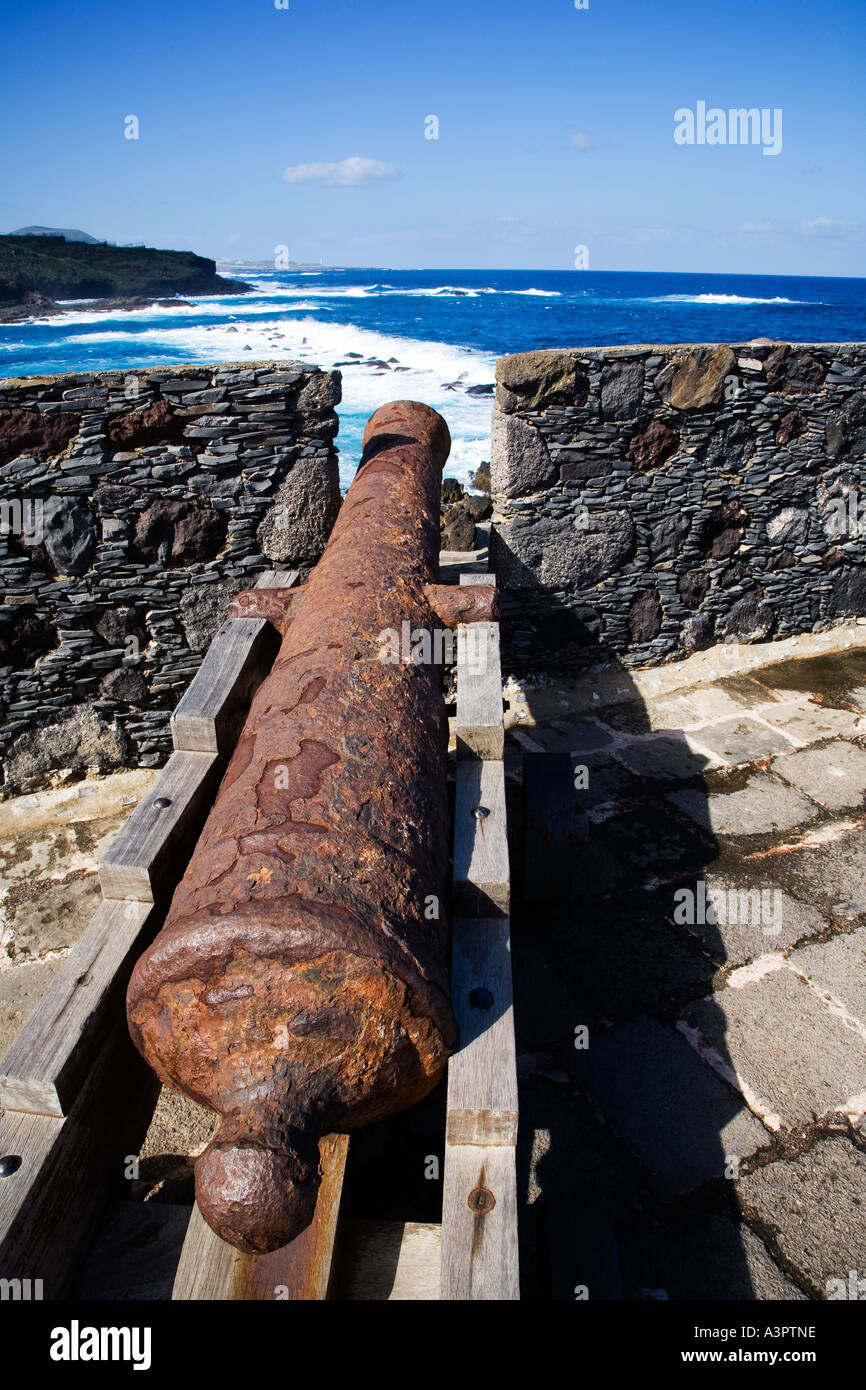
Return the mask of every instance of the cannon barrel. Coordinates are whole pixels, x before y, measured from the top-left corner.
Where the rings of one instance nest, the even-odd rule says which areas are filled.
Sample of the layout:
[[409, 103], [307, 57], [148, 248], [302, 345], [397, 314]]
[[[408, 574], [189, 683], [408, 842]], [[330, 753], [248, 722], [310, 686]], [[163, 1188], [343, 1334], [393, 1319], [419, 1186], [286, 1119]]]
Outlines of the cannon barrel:
[[492, 617], [492, 594], [437, 588], [441, 473], [451, 445], [447, 427], [437, 412], [415, 402], [396, 402], [375, 412], [365, 432], [362, 458], [325, 550], [305, 586], [284, 603], [272, 596], [261, 600], [284, 635], [274, 667], [254, 698], [247, 721], [164, 927], [135, 967], [127, 996], [132, 1039], [162, 1080], [210, 1106], [222, 1117], [217, 1133], [196, 1164], [196, 1201], [213, 1230], [237, 1247], [252, 1252], [275, 1250], [294, 1238], [312, 1219], [318, 1185], [318, 1137], [376, 1120], [420, 1100], [438, 1082], [456, 1038], [448, 991], [446, 903], [449, 823], [446, 788], [447, 724], [437, 665], [382, 657], [388, 633], [434, 629], [439, 615], [451, 627], [462, 617]]

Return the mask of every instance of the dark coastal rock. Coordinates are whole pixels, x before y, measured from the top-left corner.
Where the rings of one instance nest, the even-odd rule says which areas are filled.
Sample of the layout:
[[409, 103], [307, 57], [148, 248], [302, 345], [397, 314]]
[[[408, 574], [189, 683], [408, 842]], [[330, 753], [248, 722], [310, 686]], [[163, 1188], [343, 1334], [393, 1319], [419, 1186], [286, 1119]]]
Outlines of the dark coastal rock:
[[782, 569], [790, 568], [796, 565], [797, 561], [796, 557], [792, 551], [786, 548], [779, 551], [773, 552], [769, 557], [766, 568], [768, 572], [772, 572]]
[[560, 463], [560, 476], [563, 481], [584, 481], [591, 478], [606, 476], [612, 472], [613, 462], [612, 457], [601, 455], [589, 455], [575, 459], [571, 458]]
[[707, 467], [723, 472], [738, 472], [754, 451], [754, 439], [751, 431], [741, 418], [735, 418], [717, 427], [713, 432], [707, 445], [704, 456]]
[[451, 478], [444, 478], [442, 482], [441, 491], [441, 502], [443, 506], [459, 501], [465, 496], [465, 491], [462, 485], [458, 480]]
[[537, 491], [553, 481], [555, 473], [546, 442], [540, 430], [519, 417], [506, 415], [498, 411], [494, 415], [492, 430], [492, 457], [497, 463], [491, 466], [492, 489], [508, 499]]
[[691, 530], [691, 518], [680, 511], [663, 519], [655, 525], [650, 533], [648, 545], [651, 557], [654, 563], [669, 559], [676, 555], [680, 550]]
[[64, 781], [94, 773], [100, 775], [127, 763], [128, 743], [118, 723], [106, 721], [90, 704], [83, 704], [60, 716], [55, 722], [31, 729], [14, 740], [11, 746], [6, 764], [6, 793], [14, 795], [44, 787], [53, 774], [61, 773]]
[[642, 399], [644, 379], [644, 364], [640, 360], [624, 362], [606, 362], [602, 370], [601, 393], [601, 412], [603, 420], [631, 420], [638, 414]]
[[62, 453], [78, 432], [80, 425], [80, 415], [76, 413], [56, 412], [49, 413], [33, 409], [0, 409], [0, 465], [22, 456], [26, 456], [45, 461]]
[[22, 322], [31, 318], [41, 318], [58, 316], [68, 311], [53, 299], [36, 291], [20, 291], [16, 289], [12, 298], [7, 300], [0, 293], [0, 324], [8, 324]]
[[40, 657], [55, 649], [60, 644], [55, 626], [42, 615], [17, 607], [0, 607], [0, 667], [31, 668]]
[[134, 488], [127, 486], [106, 483], [98, 486], [93, 493], [93, 499], [102, 517], [111, 517], [127, 514], [133, 506], [136, 498], [136, 492]]
[[776, 442], [784, 446], [794, 439], [798, 438], [804, 433], [807, 423], [805, 415], [798, 407], [783, 415], [780, 419], [776, 434]]
[[724, 590], [739, 586], [744, 586], [750, 583], [750, 571], [745, 564], [735, 561], [724, 569], [718, 577], [717, 582], [719, 588]]
[[495, 383], [485, 383], [466, 388], [465, 395], [475, 397], [488, 397], [494, 395], [496, 388]]
[[101, 313], [116, 312], [129, 312], [154, 307], [196, 307], [191, 301], [179, 296], [168, 299], [163, 298], [158, 299], [151, 295], [112, 296], [98, 300], [92, 307], [92, 311]]
[[577, 368], [574, 358], [569, 352], [552, 351], [515, 354], [502, 357], [497, 361], [497, 403], [501, 411], [534, 410], [542, 402], [546, 404], [581, 405], [586, 399], [589, 385], [585, 374]]
[[833, 613], [840, 616], [855, 615], [861, 616], [866, 615], [866, 571], [847, 569], [834, 580], [832, 594]]
[[466, 494], [463, 500], [463, 504], [469, 511], [476, 523], [486, 519], [492, 514], [492, 504], [489, 494], [476, 495]]
[[147, 507], [139, 516], [135, 526], [134, 541], [136, 553], [142, 563], [181, 566], [213, 559], [221, 551], [228, 527], [223, 513], [214, 511], [207, 504], [181, 500], [158, 499]]
[[451, 551], [470, 551], [475, 549], [475, 519], [473, 513], [464, 502], [458, 502], [447, 507], [443, 515], [441, 531], [441, 549]]
[[730, 610], [723, 622], [720, 634], [721, 640], [728, 642], [737, 641], [748, 643], [764, 641], [769, 637], [775, 624], [775, 615], [772, 608], [757, 595], [750, 594], [739, 600]]
[[146, 406], [115, 416], [108, 423], [106, 431], [108, 442], [113, 450], [128, 451], [163, 443], [180, 443], [184, 436], [184, 420], [174, 414], [166, 401], [162, 398]]
[[662, 391], [663, 399], [674, 408], [683, 411], [702, 409], [721, 400], [724, 392], [726, 377], [736, 371], [736, 357], [732, 349], [724, 344], [717, 347], [703, 349], [675, 360], [660, 372], [656, 384]]
[[714, 642], [714, 625], [713, 620], [709, 614], [698, 613], [693, 615], [684, 622], [680, 635], [680, 642], [684, 651], [689, 654], [708, 648]]
[[[312, 371], [297, 396], [295, 408], [300, 414], [323, 417], [329, 421], [342, 396], [341, 380], [335, 373], [318, 371]], [[325, 431], [325, 437], [331, 438], [336, 431], [332, 427], [329, 433]]]
[[787, 394], [814, 391], [822, 385], [827, 371], [826, 365], [808, 352], [796, 352], [788, 346], [780, 346], [770, 353], [765, 362], [765, 372], [768, 385], [773, 389]]
[[662, 463], [676, 451], [679, 443], [679, 432], [664, 421], [654, 418], [647, 426], [633, 435], [627, 451], [627, 457], [639, 470], [648, 470]]
[[56, 496], [47, 498], [43, 504], [43, 545], [51, 565], [58, 574], [77, 575], [85, 573], [88, 569], [97, 544], [97, 525], [94, 513], [84, 500], [73, 497]]
[[141, 674], [131, 667], [124, 666], [108, 673], [100, 682], [100, 694], [105, 699], [118, 702], [125, 705], [143, 708], [149, 701], [150, 693], [147, 685]]
[[866, 446], [866, 397], [860, 392], [849, 397], [843, 409], [827, 422], [826, 429], [827, 451], [833, 459], [846, 459], [863, 456]]
[[586, 516], [541, 519], [528, 525], [503, 523], [496, 533], [496, 543], [492, 543], [492, 557], [496, 572], [502, 571], [515, 586], [535, 588], [540, 583], [545, 589], [573, 588], [580, 590], [596, 584], [614, 573], [632, 557], [635, 543], [635, 528], [627, 511], [618, 509], [590, 513]]
[[682, 602], [686, 608], [695, 609], [699, 608], [710, 587], [710, 581], [709, 576], [699, 570], [691, 570], [680, 576], [678, 583], [678, 591]]
[[638, 646], [652, 641], [660, 632], [662, 621], [662, 610], [658, 592], [652, 590], [637, 598], [630, 607], [628, 621], [632, 641]]
[[474, 487], [480, 492], [489, 493], [491, 489], [490, 461], [483, 461], [479, 466], [475, 473], [473, 480]]
[[552, 653], [559, 654], [564, 648], [574, 645], [582, 647], [598, 642], [601, 629], [601, 617], [597, 610], [587, 606], [581, 606], [576, 608], [563, 608], [544, 614], [536, 623], [537, 635], [542, 644]]
[[193, 652], [204, 653], [221, 625], [228, 617], [229, 605], [238, 592], [238, 584], [235, 579], [227, 578], [210, 583], [191, 586], [182, 596], [179, 607], [179, 616], [188, 645]]
[[789, 546], [793, 544], [803, 544], [807, 539], [809, 523], [809, 512], [804, 509], [790, 507], [780, 510], [766, 525], [767, 539], [774, 545]]
[[733, 498], [712, 511], [708, 516], [702, 529], [701, 542], [702, 549], [710, 554], [713, 559], [725, 559], [736, 550], [742, 541], [744, 532], [749, 520], [748, 515], [737, 498]]
[[134, 637], [142, 651], [147, 641], [144, 623], [144, 610], [142, 606], [133, 606], [127, 607], [120, 606], [107, 609], [95, 624], [95, 630], [110, 648], [122, 648], [130, 637]]
[[[304, 566], [314, 562], [322, 552], [340, 508], [339, 482], [324, 458], [302, 457], [295, 462], [286, 478], [277, 491], [273, 505], [258, 528], [257, 536], [263, 553], [275, 564]], [[323, 388], [320, 395], [315, 398], [317, 409], [326, 395]]]

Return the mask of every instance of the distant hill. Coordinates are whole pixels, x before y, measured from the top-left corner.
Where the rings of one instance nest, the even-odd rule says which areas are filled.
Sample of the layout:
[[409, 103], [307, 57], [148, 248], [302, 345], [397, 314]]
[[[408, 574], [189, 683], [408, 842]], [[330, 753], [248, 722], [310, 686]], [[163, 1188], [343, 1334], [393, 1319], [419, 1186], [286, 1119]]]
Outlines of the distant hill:
[[250, 287], [243, 282], [224, 279], [216, 274], [215, 262], [186, 251], [159, 250], [145, 247], [117, 247], [92, 241], [66, 241], [63, 235], [38, 234], [0, 236], [0, 302], [22, 301], [27, 293], [37, 293], [55, 299], [70, 299], [152, 295], [162, 297], [179, 294], [228, 294], [245, 292]]
[[15, 236], [44, 236], [59, 237], [69, 242], [82, 242], [93, 245], [98, 244], [98, 239], [79, 229], [66, 229], [48, 228], [40, 226], [30, 226], [16, 230], [8, 235]]

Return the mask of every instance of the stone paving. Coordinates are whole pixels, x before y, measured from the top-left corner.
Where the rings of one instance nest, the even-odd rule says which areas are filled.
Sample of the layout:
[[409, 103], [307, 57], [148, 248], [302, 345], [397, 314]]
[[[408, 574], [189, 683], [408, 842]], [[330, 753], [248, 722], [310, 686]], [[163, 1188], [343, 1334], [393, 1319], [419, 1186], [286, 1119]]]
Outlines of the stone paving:
[[0, 802], [0, 1055], [5, 1052], [27, 1017], [44, 994], [58, 965], [85, 929], [101, 899], [97, 870], [98, 859], [132, 809], [154, 780], [156, 773], [143, 769], [102, 779], [92, 779]]
[[[866, 648], [858, 627], [847, 640], [783, 651], [785, 659], [757, 665], [750, 649], [724, 649], [651, 676], [609, 667], [591, 680], [507, 684], [507, 760], [516, 900], [513, 919], [522, 1139], [520, 1161], [525, 1297], [823, 1299], [866, 1295]], [[577, 793], [587, 815], [587, 839], [576, 848], [571, 900], [542, 902], [521, 898], [521, 766], [524, 751], [568, 752], [589, 785]]]

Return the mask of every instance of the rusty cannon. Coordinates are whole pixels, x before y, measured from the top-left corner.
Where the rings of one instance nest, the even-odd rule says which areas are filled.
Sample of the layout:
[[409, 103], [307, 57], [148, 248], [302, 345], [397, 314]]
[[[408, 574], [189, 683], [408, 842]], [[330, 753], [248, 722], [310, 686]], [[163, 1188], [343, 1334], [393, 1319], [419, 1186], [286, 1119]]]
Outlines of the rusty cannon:
[[449, 826], [446, 786], [447, 730], [439, 665], [422, 659], [394, 660], [382, 654], [386, 633], [435, 631], [495, 616], [495, 589], [438, 584], [440, 476], [450, 448], [448, 429], [438, 413], [418, 403], [398, 402], [378, 410], [367, 424], [360, 463], [323, 555], [305, 585], [297, 590], [255, 590], [236, 598], [232, 613], [268, 617], [283, 634], [279, 655], [257, 694], [198, 843], [160, 933], [136, 965], [127, 994], [132, 1039], [161, 1080], [219, 1112], [219, 1129], [196, 1165], [196, 1199], [204, 1217], [219, 1236], [245, 1252], [273, 1251], [291, 1241], [311, 1221], [317, 1197], [319, 1136], [374, 1121], [423, 1099], [439, 1080], [456, 1040], [448, 989], [446, 908]]

